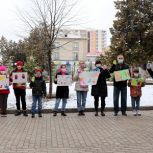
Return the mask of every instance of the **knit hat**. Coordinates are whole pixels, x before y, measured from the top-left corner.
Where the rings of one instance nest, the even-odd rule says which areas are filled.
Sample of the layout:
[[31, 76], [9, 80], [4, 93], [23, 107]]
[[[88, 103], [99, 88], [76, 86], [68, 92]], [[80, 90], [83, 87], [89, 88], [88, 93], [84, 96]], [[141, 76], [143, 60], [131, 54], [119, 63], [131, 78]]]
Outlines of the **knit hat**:
[[24, 64], [25, 63], [21, 60], [19, 60], [16, 62], [16, 66], [23, 66]]
[[0, 65], [0, 71], [6, 71], [7, 67], [6, 69], [6, 66], [2, 65], [1, 67]]
[[100, 64], [102, 64], [100, 60], [97, 60], [95, 63], [95, 65]]
[[133, 73], [139, 73], [139, 68], [134, 68], [133, 71]]
[[42, 73], [44, 71], [40, 68], [35, 68], [35, 73], [40, 72]]

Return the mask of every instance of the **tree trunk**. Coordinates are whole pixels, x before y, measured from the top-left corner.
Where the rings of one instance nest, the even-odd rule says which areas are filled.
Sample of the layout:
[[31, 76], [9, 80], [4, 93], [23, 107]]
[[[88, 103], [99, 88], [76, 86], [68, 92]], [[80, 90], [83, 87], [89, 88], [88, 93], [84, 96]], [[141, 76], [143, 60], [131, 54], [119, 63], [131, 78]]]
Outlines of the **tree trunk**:
[[52, 61], [51, 54], [51, 50], [49, 50], [48, 53], [48, 59], [49, 73], [49, 93], [48, 98], [51, 98], [52, 96]]

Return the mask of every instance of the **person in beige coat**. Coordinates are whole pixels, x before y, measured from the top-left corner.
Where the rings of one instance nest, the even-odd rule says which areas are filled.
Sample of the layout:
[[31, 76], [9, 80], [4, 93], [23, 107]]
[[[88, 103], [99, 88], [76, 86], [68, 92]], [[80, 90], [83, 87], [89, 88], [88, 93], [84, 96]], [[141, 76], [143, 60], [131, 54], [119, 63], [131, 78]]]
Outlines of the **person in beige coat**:
[[84, 110], [85, 112], [86, 98], [87, 98], [88, 86], [86, 85], [81, 85], [79, 80], [79, 76], [81, 73], [82, 72], [86, 70], [84, 70], [85, 68], [85, 63], [82, 61], [80, 61], [79, 64], [79, 68], [78, 68], [76, 73], [75, 74], [73, 80], [76, 81], [75, 86], [76, 93], [77, 99], [77, 104], [78, 114], [79, 116], [83, 116], [85, 115]]

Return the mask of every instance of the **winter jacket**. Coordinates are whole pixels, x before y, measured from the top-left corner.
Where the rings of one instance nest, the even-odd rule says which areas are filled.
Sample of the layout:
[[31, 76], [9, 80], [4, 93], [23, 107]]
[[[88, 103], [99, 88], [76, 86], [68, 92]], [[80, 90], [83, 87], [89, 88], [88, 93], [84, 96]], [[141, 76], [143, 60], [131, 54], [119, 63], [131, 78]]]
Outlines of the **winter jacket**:
[[107, 69], [103, 70], [102, 68], [99, 68], [100, 72], [97, 82], [97, 84], [92, 86], [91, 93], [92, 96], [98, 96], [107, 97], [107, 87], [106, 78], [109, 78], [110, 76], [110, 74], [108, 70]]
[[[127, 64], [123, 63], [124, 64], [115, 64], [117, 65], [113, 64], [113, 65], [109, 71], [110, 73], [114, 73], [114, 71], [118, 71], [122, 70], [129, 69], [129, 66]], [[127, 87], [127, 81], [122, 81], [116, 82], [114, 77], [113, 84], [115, 87]]]
[[147, 69], [151, 77], [153, 78], [153, 73], [152, 69]]
[[[145, 83], [140, 80], [140, 78], [131, 78], [128, 83], [128, 85], [130, 88], [130, 96], [133, 97], [141, 97], [142, 93], [142, 92], [141, 88], [144, 87]], [[134, 86], [131, 84], [132, 80], [138, 81], [137, 82], [137, 86]]]
[[32, 88], [32, 96], [46, 96], [46, 84], [42, 77], [38, 78], [39, 77], [35, 77], [34, 80], [35, 81], [30, 82], [30, 88]]
[[[26, 83], [19, 84], [17, 83], [13, 83], [13, 89], [18, 89], [25, 90], [26, 88]], [[18, 70], [17, 68], [11, 72], [10, 78], [10, 82], [13, 82], [12, 75], [14, 72], [26, 72], [23, 68], [20, 70]]]
[[[67, 98], [65, 99], [69, 98], [69, 87], [67, 86], [57, 86], [56, 91], [56, 98]], [[54, 83], [57, 84], [57, 75], [63, 75], [61, 74], [63, 73], [60, 72], [56, 73], [56, 74], [55, 78]], [[68, 75], [68, 73], [64, 74], [67, 75]]]
[[77, 71], [73, 78], [73, 81], [76, 81], [75, 86], [75, 90], [78, 91], [88, 91], [88, 89], [89, 91], [88, 86], [81, 86], [80, 83], [79, 76], [81, 72]]

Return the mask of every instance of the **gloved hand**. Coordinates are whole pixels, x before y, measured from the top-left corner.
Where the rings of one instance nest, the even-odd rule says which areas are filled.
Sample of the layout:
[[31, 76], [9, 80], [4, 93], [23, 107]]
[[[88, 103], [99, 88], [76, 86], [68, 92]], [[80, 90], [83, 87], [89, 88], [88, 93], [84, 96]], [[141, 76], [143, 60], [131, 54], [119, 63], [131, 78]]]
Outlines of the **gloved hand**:
[[113, 60], [113, 65], [116, 65], [117, 63], [117, 61], [115, 60]]
[[31, 82], [34, 82], [35, 81], [35, 77], [32, 77], [31, 80]]

